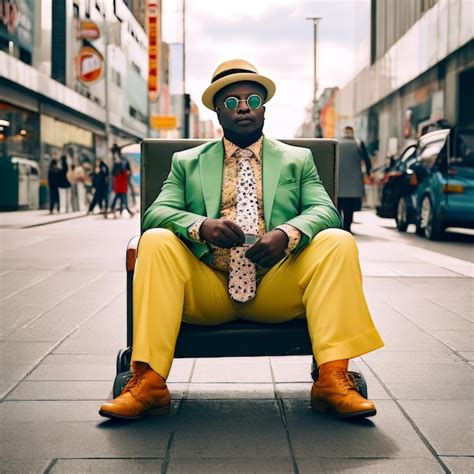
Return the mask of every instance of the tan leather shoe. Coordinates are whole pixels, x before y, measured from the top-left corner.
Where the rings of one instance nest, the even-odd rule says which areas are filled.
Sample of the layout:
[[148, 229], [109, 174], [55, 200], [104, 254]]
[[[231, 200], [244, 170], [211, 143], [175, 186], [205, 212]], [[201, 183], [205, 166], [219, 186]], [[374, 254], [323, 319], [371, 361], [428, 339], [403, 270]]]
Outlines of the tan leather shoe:
[[313, 385], [311, 392], [311, 406], [313, 410], [322, 413], [331, 413], [343, 418], [358, 417], [370, 417], [376, 415], [376, 408], [374, 403], [361, 396], [356, 390], [354, 382], [347, 370], [347, 361], [335, 361], [322, 365], [319, 378]]
[[100, 407], [99, 414], [105, 417], [131, 420], [140, 418], [145, 415], [157, 416], [162, 415], [169, 414], [170, 410], [170, 393], [163, 378], [146, 364], [142, 363], [133, 363], [133, 369], [135, 373], [117, 398], [105, 403]]

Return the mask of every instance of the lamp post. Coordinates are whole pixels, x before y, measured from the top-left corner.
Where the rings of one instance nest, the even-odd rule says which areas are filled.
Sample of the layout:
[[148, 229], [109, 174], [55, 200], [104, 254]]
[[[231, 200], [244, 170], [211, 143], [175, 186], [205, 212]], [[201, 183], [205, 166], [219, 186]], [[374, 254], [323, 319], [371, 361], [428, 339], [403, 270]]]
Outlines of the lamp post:
[[318, 118], [316, 114], [317, 92], [318, 88], [317, 75], [317, 31], [318, 23], [323, 17], [306, 17], [306, 20], [309, 20], [313, 22], [313, 53], [314, 57], [313, 70], [313, 119], [315, 126], [315, 131], [314, 135], [316, 136], [317, 127], [319, 123]]

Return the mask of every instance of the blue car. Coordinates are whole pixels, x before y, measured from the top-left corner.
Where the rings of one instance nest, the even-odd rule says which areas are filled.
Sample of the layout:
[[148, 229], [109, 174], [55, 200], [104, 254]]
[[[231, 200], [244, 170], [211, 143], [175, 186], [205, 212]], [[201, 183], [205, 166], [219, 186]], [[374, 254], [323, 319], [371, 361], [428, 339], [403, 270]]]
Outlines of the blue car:
[[[418, 163], [414, 170], [417, 176], [419, 184], [416, 193], [416, 225], [417, 233], [431, 240], [442, 239], [446, 227], [474, 228], [474, 130], [458, 130], [454, 128], [430, 132], [438, 135], [439, 140], [435, 140], [436, 146], [421, 151]], [[442, 147], [438, 146], [442, 139]]]

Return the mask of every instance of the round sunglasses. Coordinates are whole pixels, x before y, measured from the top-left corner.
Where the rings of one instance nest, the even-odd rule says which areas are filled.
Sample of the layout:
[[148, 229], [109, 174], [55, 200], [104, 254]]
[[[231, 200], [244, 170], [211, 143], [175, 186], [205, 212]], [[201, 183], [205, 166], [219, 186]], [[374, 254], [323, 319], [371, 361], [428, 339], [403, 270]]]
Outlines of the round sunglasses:
[[242, 99], [240, 100], [235, 97], [229, 97], [224, 101], [224, 105], [226, 109], [233, 111], [238, 108], [240, 102], [246, 102], [248, 107], [252, 110], [258, 110], [262, 105], [262, 98], [256, 94], [252, 94], [246, 99]]

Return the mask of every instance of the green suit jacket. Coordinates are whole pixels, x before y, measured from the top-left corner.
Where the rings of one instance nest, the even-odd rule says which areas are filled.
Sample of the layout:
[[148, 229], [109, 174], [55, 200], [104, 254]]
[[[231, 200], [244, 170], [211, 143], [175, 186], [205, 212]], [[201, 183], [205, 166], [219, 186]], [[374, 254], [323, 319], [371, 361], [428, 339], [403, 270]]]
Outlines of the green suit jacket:
[[[264, 137], [263, 146], [263, 208], [266, 231], [270, 231], [277, 226], [286, 223], [300, 230], [302, 237], [296, 251], [300, 250], [319, 232], [328, 228], [341, 226], [340, 216], [323, 186], [316, 170], [311, 151], [305, 148], [290, 146], [278, 141]], [[157, 227], [169, 229], [180, 237], [189, 247], [198, 258], [207, 262], [211, 249], [207, 243], [197, 243], [189, 238], [188, 229], [196, 220], [203, 216], [214, 218], [220, 218], [220, 210], [224, 155], [224, 149], [222, 141], [216, 141], [174, 154], [170, 173], [163, 186], [159, 195], [143, 216], [142, 227], [143, 231]]]

